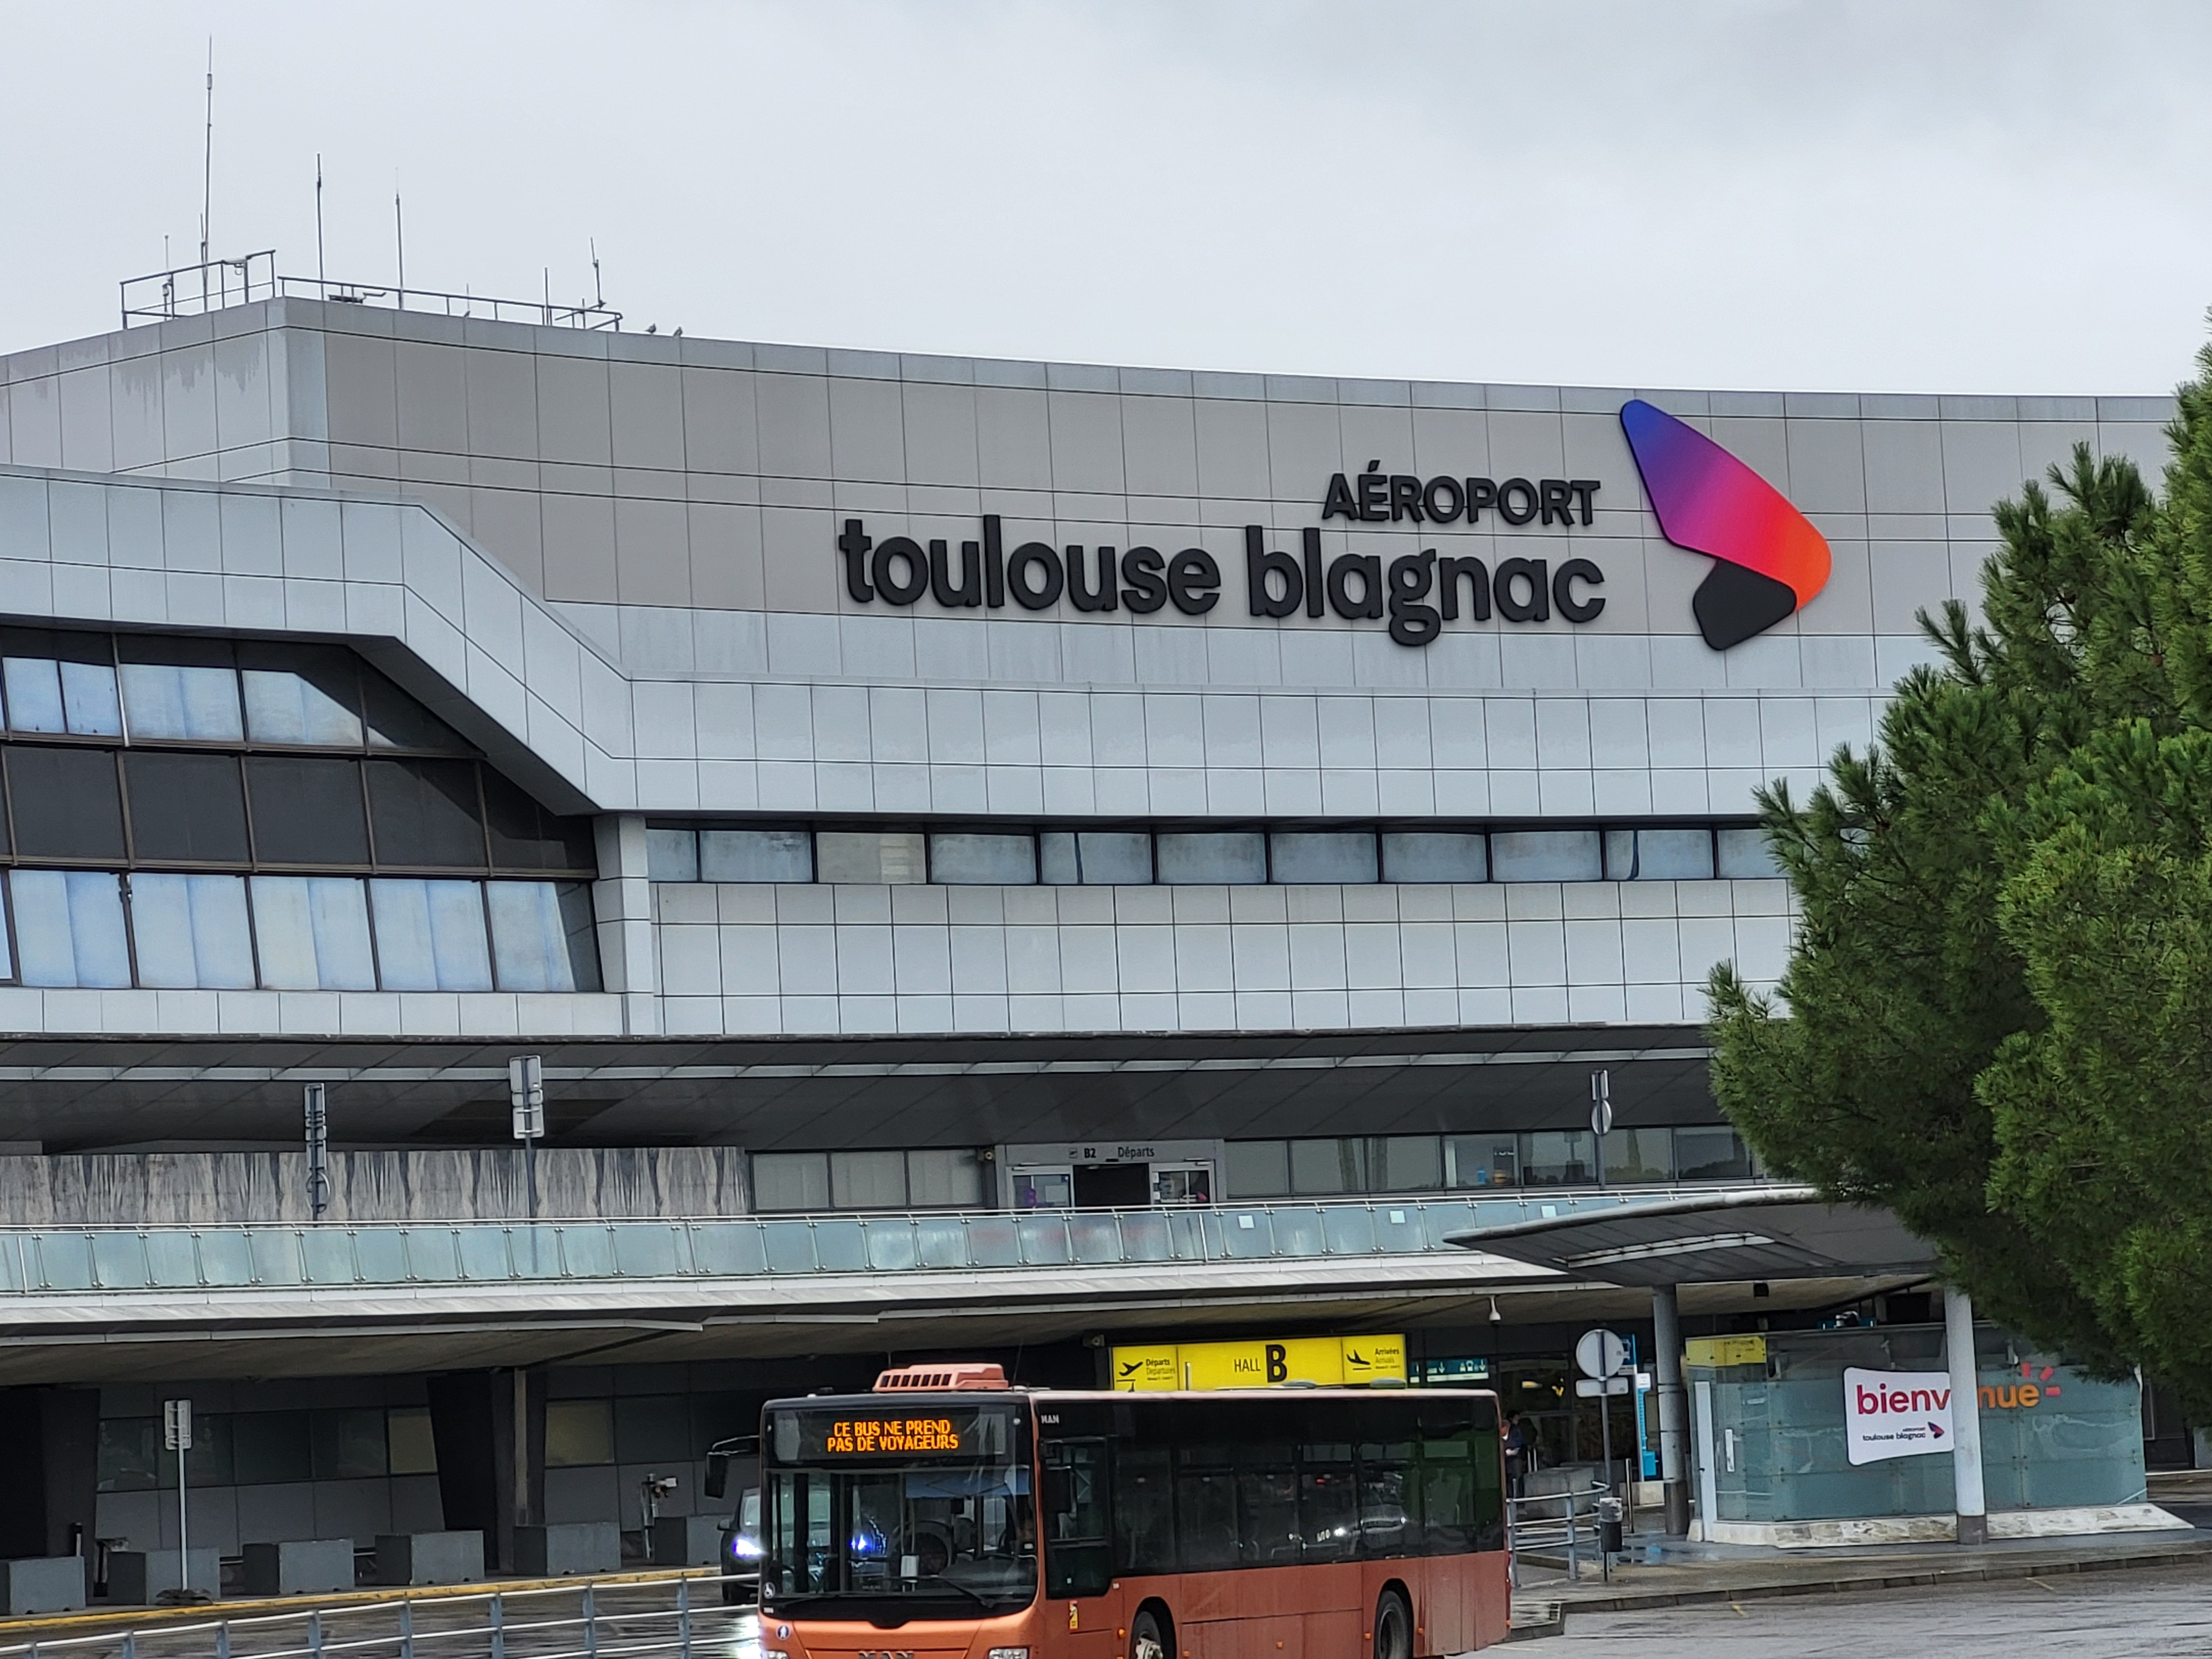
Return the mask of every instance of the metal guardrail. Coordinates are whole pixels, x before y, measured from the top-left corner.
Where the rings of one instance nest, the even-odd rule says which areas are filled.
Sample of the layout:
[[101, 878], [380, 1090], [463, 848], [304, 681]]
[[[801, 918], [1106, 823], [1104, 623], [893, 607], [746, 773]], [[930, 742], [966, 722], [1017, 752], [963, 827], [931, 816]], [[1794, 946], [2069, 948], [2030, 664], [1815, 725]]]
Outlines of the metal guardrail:
[[1602, 1482], [1593, 1482], [1589, 1487], [1507, 1499], [1508, 1538], [1512, 1588], [1522, 1588], [1521, 1568], [1523, 1551], [1538, 1551], [1564, 1556], [1568, 1579], [1578, 1581], [1582, 1553], [1597, 1547], [1596, 1504], [1611, 1492]]
[[613, 1593], [592, 1584], [418, 1598], [258, 1614], [246, 1613], [0, 1646], [0, 1654], [40, 1659], [81, 1653], [148, 1659], [174, 1653], [229, 1659], [321, 1659], [343, 1654], [369, 1659], [438, 1659], [447, 1655], [487, 1656], [493, 1659], [583, 1659], [588, 1655], [683, 1656], [722, 1650], [726, 1616], [712, 1593], [700, 1597], [697, 1588], [720, 1583], [707, 1574], [676, 1579], [664, 1607], [628, 1585]]
[[390, 285], [367, 285], [278, 274], [272, 250], [129, 278], [119, 283], [122, 327], [176, 319], [275, 298], [289, 297], [431, 313], [443, 315], [619, 331], [623, 314], [599, 302], [570, 306], [544, 300], [521, 301]]
[[721, 1604], [716, 1577], [702, 1572], [658, 1585], [576, 1585], [408, 1598], [290, 1611], [205, 1617], [3, 1645], [0, 1655], [30, 1659], [606, 1659], [672, 1656], [678, 1659], [730, 1653], [729, 1625], [739, 1609]]
[[657, 1280], [1297, 1260], [1427, 1255], [1465, 1259], [1467, 1252], [1446, 1243], [1450, 1235], [1519, 1219], [1626, 1210], [1680, 1195], [1679, 1189], [1656, 1188], [1643, 1192], [1600, 1192], [1498, 1199], [1376, 1200], [1123, 1210], [800, 1215], [685, 1221], [250, 1224], [204, 1227], [0, 1229], [0, 1298], [100, 1292]]

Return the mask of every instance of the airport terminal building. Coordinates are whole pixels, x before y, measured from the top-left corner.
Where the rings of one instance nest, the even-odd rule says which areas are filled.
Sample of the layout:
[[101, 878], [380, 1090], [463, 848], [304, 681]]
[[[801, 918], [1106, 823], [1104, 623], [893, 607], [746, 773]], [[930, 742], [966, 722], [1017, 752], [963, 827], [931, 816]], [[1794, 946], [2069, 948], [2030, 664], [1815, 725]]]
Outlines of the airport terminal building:
[[[805, 1218], [812, 1270], [830, 1273], [840, 1212], [935, 1218], [1211, 1206], [1235, 1244], [1237, 1208], [1360, 1199], [1377, 1218], [1419, 1204], [1756, 1178], [1706, 1086], [1703, 987], [1717, 962], [1766, 987], [1786, 960], [1791, 905], [1754, 826], [1760, 785], [1812, 788], [1837, 745], [1866, 744], [1894, 678], [1929, 654], [1915, 613], [1975, 592], [1995, 502], [2080, 444], [2162, 466], [2167, 400], [1670, 392], [1346, 380], [958, 359], [722, 342], [280, 295], [0, 359], [1, 1167], [9, 1227], [302, 1221], [301, 1086], [326, 1085], [336, 1161], [330, 1216], [348, 1224], [519, 1216], [506, 1061], [544, 1058], [546, 1216]], [[222, 1297], [284, 1278], [223, 1279], [208, 1242], [167, 1279], [152, 1234], [119, 1270], [94, 1244], [73, 1304], [63, 1245], [21, 1243], [0, 1280], [0, 1378], [42, 1413], [44, 1528], [72, 1513], [104, 1537], [162, 1529], [158, 1401], [183, 1388], [230, 1427], [196, 1495], [212, 1544], [453, 1521], [471, 1423], [520, 1449], [482, 1478], [544, 1519], [635, 1517], [639, 1478], [688, 1471], [769, 1391], [870, 1374], [885, 1354], [1022, 1345], [1087, 1376], [1086, 1340], [1188, 1327], [1406, 1330], [1413, 1362], [1473, 1354], [1504, 1328], [1582, 1316], [1522, 1267], [1472, 1261], [1334, 1279], [1276, 1261], [1259, 1277], [1074, 1287], [1073, 1268], [928, 1321], [894, 1282], [806, 1299], [706, 1290], [495, 1309], [410, 1256], [380, 1302], [360, 1241], [349, 1314], [289, 1304], [261, 1327]], [[1592, 1073], [1607, 1073], [1616, 1125], [1601, 1147], [1589, 1130]]]

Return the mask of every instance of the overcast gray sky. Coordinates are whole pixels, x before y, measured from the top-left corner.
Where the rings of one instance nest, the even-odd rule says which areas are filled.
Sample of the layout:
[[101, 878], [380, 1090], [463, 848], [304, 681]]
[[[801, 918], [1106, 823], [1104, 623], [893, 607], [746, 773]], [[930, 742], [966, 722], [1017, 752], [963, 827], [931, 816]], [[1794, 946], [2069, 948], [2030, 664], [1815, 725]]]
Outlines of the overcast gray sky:
[[124, 4], [0, 2], [0, 351], [110, 329], [118, 277], [197, 256], [204, 54], [216, 42], [214, 240], [218, 254], [275, 247], [287, 272], [314, 271], [314, 156], [323, 155], [328, 268], [334, 277], [391, 280], [394, 178], [404, 194], [410, 283], [516, 296], [584, 295], [596, 237], [609, 298], [638, 328], [904, 350], [1326, 374], [1619, 385], [2074, 392], [2164, 391], [2189, 370], [2212, 298], [2212, 8], [2200, 3], [957, 3], [951, 0], [584, 3]]

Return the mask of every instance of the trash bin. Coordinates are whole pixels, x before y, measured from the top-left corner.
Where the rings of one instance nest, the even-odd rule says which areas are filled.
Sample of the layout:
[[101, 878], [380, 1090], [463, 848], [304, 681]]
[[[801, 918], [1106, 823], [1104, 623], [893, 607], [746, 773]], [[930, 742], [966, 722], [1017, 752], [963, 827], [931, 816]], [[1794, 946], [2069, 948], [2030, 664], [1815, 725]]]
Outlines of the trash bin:
[[1620, 1498], [1608, 1495], [1599, 1499], [1597, 1504], [1598, 1528], [1601, 1551], [1608, 1555], [1621, 1553], [1624, 1549], [1623, 1504]]

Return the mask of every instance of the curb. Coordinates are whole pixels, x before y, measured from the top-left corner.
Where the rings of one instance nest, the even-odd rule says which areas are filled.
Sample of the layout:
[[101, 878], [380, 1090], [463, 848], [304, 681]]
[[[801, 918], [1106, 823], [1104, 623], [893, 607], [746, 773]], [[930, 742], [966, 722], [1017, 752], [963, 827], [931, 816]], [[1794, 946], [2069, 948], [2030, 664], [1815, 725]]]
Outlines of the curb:
[[1954, 1569], [1862, 1573], [1830, 1578], [1664, 1591], [1626, 1591], [1564, 1601], [1562, 1610], [1577, 1614], [1656, 1610], [1756, 1600], [2027, 1579], [2069, 1574], [2146, 1569], [2212, 1563], [2212, 1546], [2197, 1546], [2146, 1553], [2044, 1561], [1994, 1562]]
[[614, 1588], [701, 1578], [717, 1583], [721, 1576], [710, 1567], [647, 1569], [611, 1575], [581, 1575], [554, 1577], [502, 1579], [466, 1584], [372, 1587], [320, 1595], [223, 1598], [191, 1607], [86, 1609], [0, 1620], [0, 1642], [23, 1636], [36, 1638], [59, 1629], [80, 1629], [88, 1637], [106, 1629], [135, 1629], [151, 1625], [188, 1627], [226, 1618], [242, 1619], [362, 1607], [406, 1601], [426, 1601], [565, 1589]]
[[1524, 1610], [1515, 1616], [1510, 1626], [1507, 1640], [1512, 1642], [1537, 1639], [1563, 1634], [1566, 1612], [1562, 1602], [1551, 1601], [1524, 1604]]

